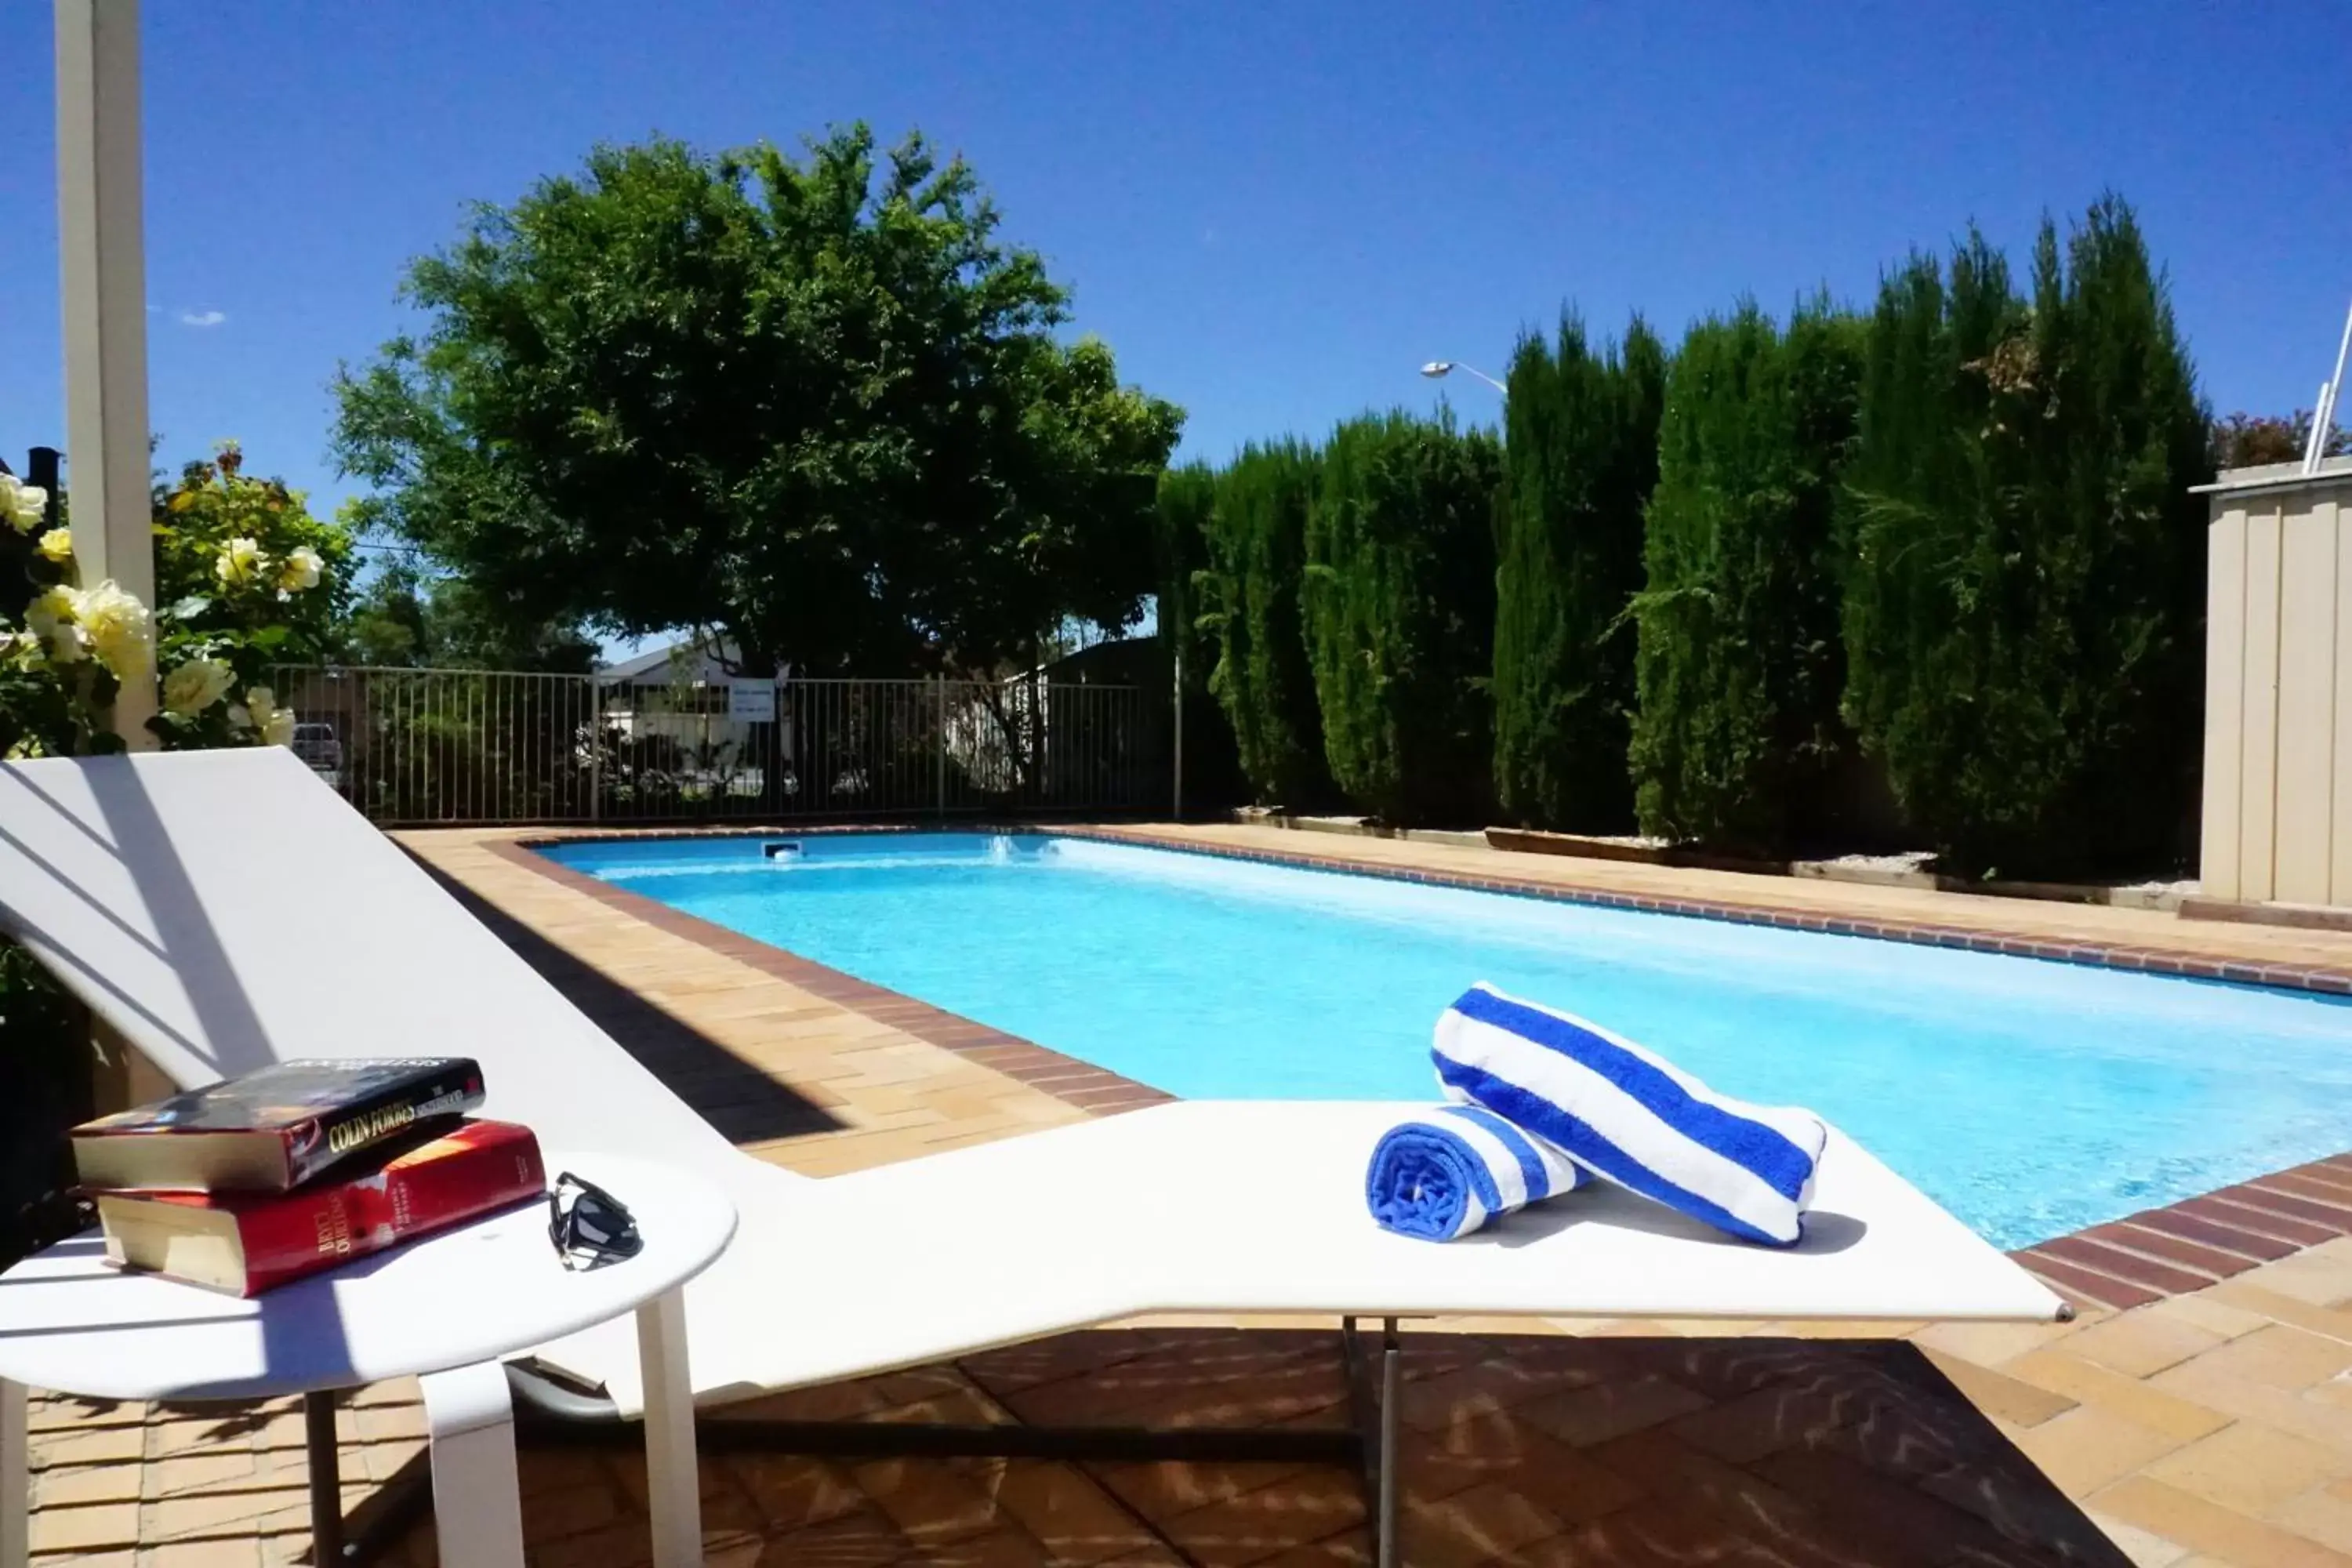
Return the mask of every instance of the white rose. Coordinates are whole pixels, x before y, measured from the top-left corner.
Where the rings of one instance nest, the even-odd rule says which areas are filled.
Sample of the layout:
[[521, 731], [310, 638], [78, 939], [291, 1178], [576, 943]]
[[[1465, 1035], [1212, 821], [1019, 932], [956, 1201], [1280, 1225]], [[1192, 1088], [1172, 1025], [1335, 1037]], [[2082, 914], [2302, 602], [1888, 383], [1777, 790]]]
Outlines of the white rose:
[[73, 589], [56, 584], [35, 597], [23, 613], [28, 634], [47, 647], [51, 662], [60, 665], [75, 663], [83, 656], [87, 637], [76, 618], [77, 595]]
[[280, 564], [277, 578], [277, 585], [281, 591], [297, 592], [315, 587], [320, 580], [323, 563], [319, 554], [310, 547], [304, 546], [291, 551]]
[[273, 688], [255, 687], [247, 690], [245, 703], [229, 708], [228, 716], [235, 726], [251, 729], [264, 744], [283, 746], [291, 742], [295, 722], [293, 710], [278, 708]]
[[23, 484], [12, 475], [0, 474], [0, 515], [19, 532], [29, 532], [40, 524], [45, 516], [48, 497], [44, 488]]
[[110, 579], [75, 595], [74, 618], [85, 635], [91, 651], [118, 679], [127, 682], [146, 675], [152, 665], [152, 628], [151, 615], [145, 605]]
[[59, 527], [48, 531], [40, 537], [36, 545], [37, 552], [51, 563], [61, 564], [72, 560], [73, 549], [69, 528]]
[[237, 537], [230, 540], [223, 546], [215, 562], [215, 574], [224, 585], [235, 586], [255, 580], [268, 569], [268, 558], [257, 540], [249, 537]]
[[234, 671], [224, 662], [209, 658], [194, 658], [185, 662], [169, 673], [163, 684], [163, 702], [167, 710], [182, 714], [194, 714], [202, 711], [225, 696], [234, 679]]

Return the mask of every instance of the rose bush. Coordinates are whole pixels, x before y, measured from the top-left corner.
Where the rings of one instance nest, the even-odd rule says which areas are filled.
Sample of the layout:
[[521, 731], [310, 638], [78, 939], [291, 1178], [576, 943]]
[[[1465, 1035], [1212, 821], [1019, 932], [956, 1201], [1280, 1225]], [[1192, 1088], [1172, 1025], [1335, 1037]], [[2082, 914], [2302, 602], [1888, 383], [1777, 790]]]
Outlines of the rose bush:
[[275, 664], [318, 662], [330, 651], [347, 591], [350, 537], [341, 526], [311, 517], [301, 496], [279, 480], [247, 477], [237, 445], [225, 442], [212, 459], [186, 464], [176, 484], [155, 492], [153, 530], [158, 606], [145, 606], [110, 580], [83, 584], [70, 530], [42, 490], [0, 474], [0, 583], [21, 580], [27, 595], [12, 626], [5, 590], [0, 590], [0, 754], [17, 757], [115, 751], [123, 743], [106, 726], [107, 712], [124, 683], [161, 679], [160, 707], [149, 725], [167, 749], [289, 742], [295, 716], [278, 705], [268, 670]]

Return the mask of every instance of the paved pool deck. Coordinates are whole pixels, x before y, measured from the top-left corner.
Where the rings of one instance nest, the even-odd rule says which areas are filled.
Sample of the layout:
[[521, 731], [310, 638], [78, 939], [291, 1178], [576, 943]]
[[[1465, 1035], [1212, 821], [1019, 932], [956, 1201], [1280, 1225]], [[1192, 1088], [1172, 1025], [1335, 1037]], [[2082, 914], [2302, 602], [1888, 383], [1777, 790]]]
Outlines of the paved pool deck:
[[[1409, 1338], [1408, 1563], [2178, 1564], [2189, 1568], [2352, 1565], [2352, 1160], [2320, 1164], [2042, 1248], [2026, 1260], [2084, 1305], [2075, 1322], [2050, 1326], [1443, 1321]], [[395, 836], [522, 953], [741, 1147], [821, 1176], [1148, 1103], [1153, 1091], [575, 877], [517, 847], [548, 831], [460, 829]], [[1070, 1466], [995, 1461], [831, 1463], [734, 1456], [705, 1461], [707, 1550], [715, 1563], [1365, 1563], [1355, 1485], [1337, 1471], [1261, 1466]], [[1199, 849], [1801, 924], [1841, 922], [1920, 941], [1948, 931], [2058, 957], [2352, 988], [2352, 934], [2183, 921], [2171, 915], [1234, 826], [1097, 829]], [[37, 1406], [34, 1561], [260, 1568], [304, 1551], [299, 1417], [288, 1405], [233, 1412], [47, 1402]], [[1328, 1339], [1310, 1320], [1134, 1324], [763, 1402], [760, 1414], [891, 1418], [1328, 1420], [1342, 1400]], [[540, 1568], [645, 1560], [642, 1468], [606, 1455], [526, 1453], [526, 1528]], [[412, 1385], [363, 1390], [342, 1414], [348, 1502], [358, 1507], [422, 1448]], [[430, 1531], [416, 1532], [399, 1555], [429, 1565]]]

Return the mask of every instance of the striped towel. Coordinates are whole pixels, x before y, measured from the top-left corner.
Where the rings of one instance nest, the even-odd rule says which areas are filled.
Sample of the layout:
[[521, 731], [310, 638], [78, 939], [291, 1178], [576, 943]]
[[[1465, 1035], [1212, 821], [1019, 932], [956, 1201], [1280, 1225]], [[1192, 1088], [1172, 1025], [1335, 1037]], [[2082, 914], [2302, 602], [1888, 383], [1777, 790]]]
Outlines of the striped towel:
[[1460, 997], [1438, 1021], [1433, 1052], [1447, 1098], [1481, 1106], [1560, 1149], [1600, 1175], [1745, 1239], [1781, 1246], [1797, 1242], [1827, 1133], [1820, 1119], [1804, 1110], [1755, 1106], [1720, 1095], [1644, 1049], [1582, 1020], [1506, 995], [1482, 983]]
[[1392, 1128], [1375, 1145], [1367, 1173], [1367, 1197], [1374, 1219], [1385, 1228], [1424, 1239], [1450, 1240], [1476, 1230], [1505, 1214], [1571, 1190], [1591, 1177], [1559, 1152], [1489, 1111], [1469, 1104], [1435, 1107]]

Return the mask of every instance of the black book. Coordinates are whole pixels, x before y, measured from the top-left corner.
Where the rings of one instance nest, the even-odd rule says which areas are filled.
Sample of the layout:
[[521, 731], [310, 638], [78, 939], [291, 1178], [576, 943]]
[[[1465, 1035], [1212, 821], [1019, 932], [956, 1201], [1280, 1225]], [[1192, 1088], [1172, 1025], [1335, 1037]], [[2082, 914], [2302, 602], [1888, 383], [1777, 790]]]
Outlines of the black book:
[[483, 1074], [473, 1059], [440, 1058], [332, 1061], [294, 1060], [92, 1121], [73, 1130], [71, 1136], [79, 1184], [88, 1189], [283, 1192], [300, 1184], [345, 1158], [437, 1120], [452, 1120], [483, 1103]]

